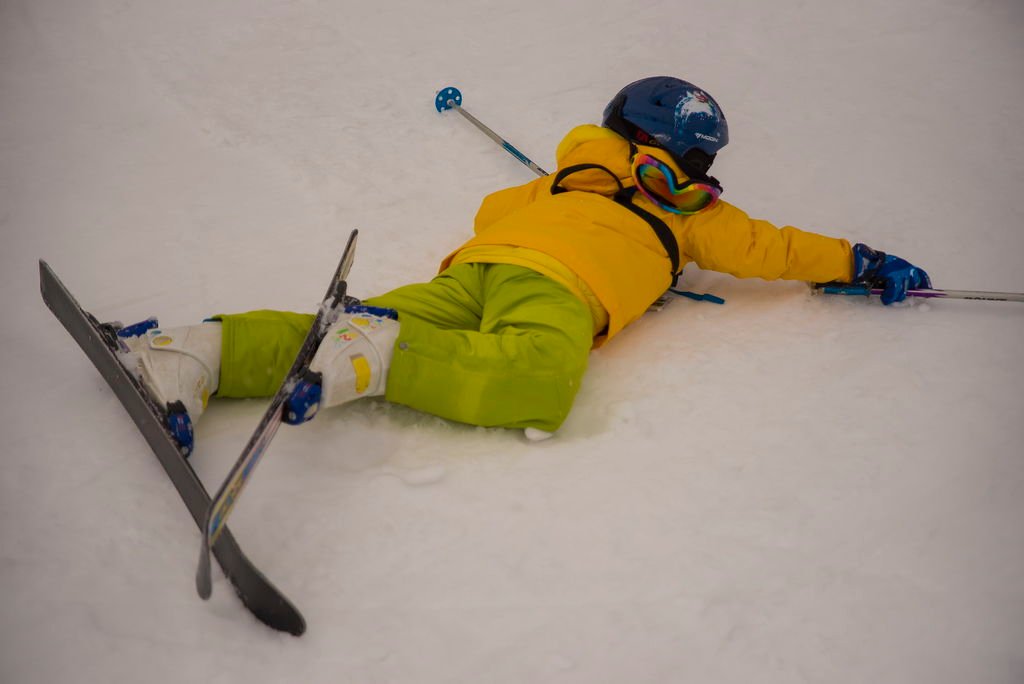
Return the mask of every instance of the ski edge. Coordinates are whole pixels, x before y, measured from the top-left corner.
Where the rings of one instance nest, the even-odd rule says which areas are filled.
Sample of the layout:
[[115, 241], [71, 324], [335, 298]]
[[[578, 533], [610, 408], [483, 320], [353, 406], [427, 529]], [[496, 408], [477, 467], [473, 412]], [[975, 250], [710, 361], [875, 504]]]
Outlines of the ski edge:
[[293, 377], [308, 363], [319, 341], [327, 333], [326, 328], [334, 321], [330, 315], [344, 299], [347, 287], [347, 278], [354, 261], [355, 249], [359, 231], [355, 228], [350, 234], [338, 264], [333, 274], [322, 305], [315, 318], [310, 330], [289, 370], [243, 450], [218, 489], [209, 506], [201, 526], [202, 540], [195, 581], [198, 595], [206, 601], [212, 594], [212, 586], [209, 555], [211, 546], [217, 543], [226, 522], [251, 476], [281, 424], [284, 407]]
[[[40, 291], [45, 304], [90, 360], [111, 389], [133, 421], [159, 461], [198, 527], [202, 524], [210, 499], [204, 486], [159, 422], [134, 378], [124, 369], [86, 316], [86, 312], [45, 260], [39, 259]], [[271, 628], [298, 636], [304, 633], [307, 624], [301, 614], [291, 603], [244, 554], [229, 530], [225, 529], [213, 547], [213, 553], [242, 602], [255, 617]]]

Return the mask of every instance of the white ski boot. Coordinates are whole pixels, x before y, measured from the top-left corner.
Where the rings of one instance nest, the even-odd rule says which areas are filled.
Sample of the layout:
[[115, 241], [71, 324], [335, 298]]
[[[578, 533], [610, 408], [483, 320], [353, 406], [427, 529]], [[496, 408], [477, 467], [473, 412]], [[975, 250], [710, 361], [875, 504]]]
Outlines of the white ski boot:
[[298, 424], [312, 419], [321, 407], [329, 407], [345, 403], [362, 397], [379, 396], [385, 393], [387, 376], [400, 326], [395, 311], [387, 309], [359, 306], [342, 314], [321, 342], [309, 366], [309, 372], [292, 393], [285, 415], [285, 421], [291, 424]]
[[186, 455], [193, 450], [193, 426], [205, 410], [210, 396], [217, 390], [219, 382], [221, 351], [221, 323], [207, 322], [197, 325], [164, 329], [157, 327], [132, 335], [134, 325], [122, 330], [118, 335], [126, 348], [120, 355], [122, 364], [139, 379], [155, 401], [168, 411], [168, 427]]

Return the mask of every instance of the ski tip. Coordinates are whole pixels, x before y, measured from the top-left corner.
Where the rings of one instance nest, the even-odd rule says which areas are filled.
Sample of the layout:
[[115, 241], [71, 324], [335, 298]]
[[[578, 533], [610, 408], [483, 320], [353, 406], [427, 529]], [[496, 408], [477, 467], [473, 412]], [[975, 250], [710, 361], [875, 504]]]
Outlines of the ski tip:
[[437, 93], [435, 100], [435, 106], [438, 112], [442, 112], [446, 110], [451, 109], [455, 106], [462, 106], [462, 95], [458, 88], [451, 86], [446, 86]]
[[208, 573], [205, 577], [200, 574], [197, 574], [196, 581], [196, 587], [199, 597], [204, 600], [209, 600], [212, 594], [212, 581]]
[[198, 595], [204, 600], [208, 600], [212, 594], [211, 561], [210, 557], [211, 552], [208, 540], [204, 535], [196, 576], [196, 587]]
[[53, 276], [54, 274], [53, 270], [45, 260], [40, 258], [38, 261], [39, 265], [39, 270], [41, 283], [47, 276]]
[[304, 620], [300, 615], [299, 621], [289, 629], [285, 631], [287, 631], [292, 635], [297, 637], [301, 636], [305, 633], [306, 629], [306, 624]]
[[56, 274], [46, 261], [40, 258], [39, 261], [39, 288], [43, 299], [47, 306], [52, 309], [50, 301], [50, 289], [60, 289], [60, 281]]

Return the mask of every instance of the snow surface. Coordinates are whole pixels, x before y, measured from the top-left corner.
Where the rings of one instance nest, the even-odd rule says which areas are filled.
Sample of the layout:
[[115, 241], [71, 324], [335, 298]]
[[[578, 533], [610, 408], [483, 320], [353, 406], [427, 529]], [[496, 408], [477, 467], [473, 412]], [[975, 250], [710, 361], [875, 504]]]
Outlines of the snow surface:
[[[729, 200], [756, 216], [861, 241], [920, 262], [942, 288], [1023, 291], [1024, 5], [1018, 0], [624, 2], [451, 0], [439, 3], [294, 0], [4, 0], [0, 5], [0, 198], [2, 313], [0, 512], [0, 682], [1024, 682], [1024, 370], [1021, 363], [1024, 306], [952, 301], [888, 308], [864, 299], [812, 297], [800, 283], [769, 283], [691, 271], [686, 283], [728, 298], [724, 307], [679, 300], [596, 352], [573, 414], [556, 439], [531, 445], [519, 433], [471, 428], [370, 400], [280, 432], [231, 521], [246, 552], [305, 613], [310, 630], [300, 639], [270, 631], [250, 616], [217, 570], [212, 601], [198, 600], [193, 583], [199, 536], [177, 495], [113, 395], [39, 299], [36, 260], [44, 257], [99, 318], [133, 321], [157, 313], [166, 325], [249, 308], [315, 309], [350, 228], [362, 230], [351, 289], [365, 295], [431, 276], [440, 258], [465, 238], [482, 195], [533, 175], [461, 118], [434, 112], [434, 92], [448, 83], [462, 88], [468, 109], [548, 169], [560, 137], [574, 124], [598, 121], [605, 102], [628, 80], [659, 73], [678, 73], [710, 90], [729, 115], [732, 141], [715, 166]], [[214, 402], [200, 426], [194, 466], [211, 489], [224, 476], [264, 408], [257, 400]]]

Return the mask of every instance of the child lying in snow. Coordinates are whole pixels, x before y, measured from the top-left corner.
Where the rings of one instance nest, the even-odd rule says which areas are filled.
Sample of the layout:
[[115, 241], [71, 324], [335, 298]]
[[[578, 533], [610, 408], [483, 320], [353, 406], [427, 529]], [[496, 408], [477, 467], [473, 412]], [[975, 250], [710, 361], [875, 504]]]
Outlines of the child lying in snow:
[[[726, 119], [714, 99], [698, 87], [673, 77], [653, 77], [634, 82], [620, 91], [605, 109], [602, 127], [586, 125], [573, 128], [557, 148], [557, 173], [486, 196], [475, 220], [475, 236], [447, 257], [433, 281], [405, 286], [363, 303], [389, 311], [344, 313], [319, 348], [310, 368], [322, 374], [323, 405], [332, 406], [366, 396], [384, 395], [387, 400], [452, 420], [476, 425], [526, 429], [531, 438], [551, 435], [567, 417], [584, 373], [591, 348], [606, 343], [637, 318], [674, 283], [686, 263], [740, 277], [849, 282], [885, 288], [884, 304], [903, 300], [907, 289], [932, 286], [925, 271], [899, 258], [839, 239], [753, 219], [720, 199], [721, 184], [707, 173], [716, 155], [729, 139]], [[151, 392], [163, 403], [181, 402], [192, 422], [200, 417], [211, 394], [230, 397], [268, 397], [276, 392], [313, 320], [313, 315], [265, 310], [222, 316], [199, 325], [154, 331], [130, 340], [131, 358]]]

